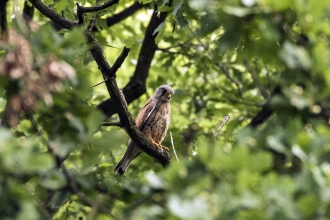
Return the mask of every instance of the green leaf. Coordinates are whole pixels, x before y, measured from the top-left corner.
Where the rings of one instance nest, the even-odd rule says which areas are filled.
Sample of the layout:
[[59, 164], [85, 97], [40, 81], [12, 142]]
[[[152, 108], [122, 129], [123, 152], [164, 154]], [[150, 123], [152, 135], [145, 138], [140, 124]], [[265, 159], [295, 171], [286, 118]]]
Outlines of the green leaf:
[[50, 203], [50, 207], [54, 209], [57, 209], [67, 202], [71, 195], [72, 194], [68, 191], [66, 190], [64, 191], [56, 192], [54, 196], [51, 199]]
[[44, 187], [51, 190], [55, 190], [59, 189], [63, 187], [67, 184], [66, 180], [62, 172], [55, 170], [53, 170], [47, 174], [41, 181], [40, 184]]
[[283, 43], [283, 49], [279, 52], [279, 56], [286, 64], [289, 68], [293, 69], [300, 68], [305, 70], [309, 70], [311, 68], [311, 64], [310, 57], [307, 51], [302, 47], [293, 45], [293, 44], [287, 41]]
[[172, 10], [174, 8], [167, 5], [162, 5], [156, 9], [158, 10], [156, 11], [161, 12], [167, 12]]
[[267, 142], [270, 148], [276, 151], [277, 152], [283, 153], [287, 153], [288, 151], [288, 149], [283, 145], [279, 139], [273, 136], [268, 136], [267, 138]]
[[254, 12], [253, 11], [253, 10], [249, 8], [237, 7], [226, 6], [223, 8], [224, 12], [225, 12], [231, 15], [234, 15], [238, 17], [244, 17]]
[[182, 7], [184, 0], [179, 0], [178, 2], [174, 7], [174, 9], [172, 13], [173, 16], [176, 16], [178, 12]]
[[85, 138], [85, 129], [80, 119], [80, 118], [77, 117], [72, 114], [73, 113], [68, 112], [64, 114], [66, 115], [65, 116], [69, 122], [70, 125], [78, 131], [78, 136], [80, 140], [84, 140]]
[[272, 157], [269, 153], [263, 152], [260, 152], [253, 154], [249, 157], [248, 168], [250, 170], [254, 172], [263, 172], [271, 168], [272, 164]]
[[100, 113], [102, 112], [96, 111], [92, 111], [89, 115], [87, 119], [87, 123], [86, 123], [88, 130], [88, 137], [90, 137], [98, 130], [99, 130], [100, 125], [102, 122], [104, 118], [104, 116]]
[[302, 213], [303, 212], [306, 216], [311, 216], [314, 214], [316, 214], [318, 207], [320, 203], [320, 201], [318, 197], [313, 194], [307, 194], [299, 198], [298, 203], [298, 207]]
[[13, 137], [12, 133], [10, 132], [11, 131], [2, 127], [0, 127], [0, 141], [1, 139], [0, 146], [0, 152], [2, 148], [4, 150], [5, 150], [6, 142], [10, 141]]
[[54, 9], [58, 11], [59, 12], [60, 12], [65, 10], [67, 6], [67, 2], [63, 1], [57, 1], [54, 5]]
[[21, 210], [20, 210], [16, 219], [18, 220], [35, 219], [39, 219], [40, 217], [37, 208], [34, 204], [27, 200], [28, 201], [22, 201], [20, 202], [20, 206]]
[[32, 154], [34, 155], [29, 155], [31, 156], [28, 161], [24, 164], [24, 170], [25, 170], [29, 172], [38, 172], [43, 173], [48, 171], [53, 168], [54, 168], [55, 164], [55, 162], [53, 156], [48, 154]]
[[179, 25], [181, 29], [183, 29], [188, 25], [188, 21], [186, 19], [183, 15], [182, 13], [178, 13], [176, 16], [178, 21], [178, 25]]
[[159, 32], [165, 28], [166, 21], [165, 21], [160, 24], [158, 26], [154, 31], [152, 35], [154, 35]]
[[208, 220], [206, 219], [211, 219], [208, 209], [206, 201], [201, 197], [198, 196], [191, 200], [183, 200], [177, 196], [173, 195], [169, 197], [168, 206], [172, 214], [180, 218], [181, 219], [203, 219]]
[[139, 3], [143, 4], [147, 4], [152, 2], [154, 0], [138, 0]]

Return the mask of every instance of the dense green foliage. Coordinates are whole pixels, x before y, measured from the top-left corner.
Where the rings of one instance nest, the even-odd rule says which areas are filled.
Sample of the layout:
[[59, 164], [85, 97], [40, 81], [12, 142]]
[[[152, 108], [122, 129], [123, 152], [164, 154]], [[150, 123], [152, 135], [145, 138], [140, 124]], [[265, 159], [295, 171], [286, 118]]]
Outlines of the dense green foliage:
[[[2, 116], [0, 131], [0, 219], [237, 219], [330, 219], [330, 60], [330, 12], [329, 1], [249, 0], [174, 0], [170, 6], [166, 0], [139, 0], [143, 7], [122, 21], [108, 27], [104, 19], [129, 7], [134, 1], [122, 0], [117, 4], [99, 12], [86, 14], [84, 26], [56, 31], [48, 18], [35, 9], [33, 21], [39, 27], [32, 32], [21, 18], [24, 1], [7, 2], [8, 29], [16, 31], [21, 37], [11, 45], [1, 44], [0, 87], [0, 109]], [[113, 169], [125, 150], [128, 137], [120, 127], [100, 127], [105, 118], [96, 106], [110, 97], [104, 85], [92, 86], [104, 80], [90, 52], [83, 32], [94, 17], [97, 30], [93, 32], [102, 48], [107, 61], [112, 65], [125, 45], [131, 49], [129, 55], [117, 73], [117, 84], [122, 88], [128, 83], [135, 68], [146, 29], [155, 5], [159, 12], [168, 12], [166, 20], [155, 29], [157, 48], [147, 79], [147, 92], [128, 106], [134, 117], [157, 87], [163, 84], [171, 85], [176, 92], [172, 102], [172, 116], [169, 130], [172, 134], [179, 161], [174, 158], [169, 131], [163, 143], [170, 148], [173, 163], [165, 169], [150, 156], [142, 154], [134, 160], [123, 177], [115, 175]], [[43, 2], [68, 19], [76, 20], [76, 1], [63, 1], [43, 0]], [[25, 45], [25, 52], [19, 52], [12, 66], [4, 66], [17, 45]], [[212, 136], [225, 114], [231, 117], [214, 140]], [[95, 5], [95, 1], [77, 0], [81, 5]], [[7, 72], [14, 65], [25, 67], [17, 72]], [[117, 115], [112, 115], [107, 121], [119, 121]]]

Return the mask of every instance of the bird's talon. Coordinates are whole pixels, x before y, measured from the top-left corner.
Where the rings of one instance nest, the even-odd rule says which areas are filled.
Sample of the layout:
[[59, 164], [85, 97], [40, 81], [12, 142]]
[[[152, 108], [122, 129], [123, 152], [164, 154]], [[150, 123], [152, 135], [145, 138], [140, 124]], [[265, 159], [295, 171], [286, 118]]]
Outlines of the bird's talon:
[[164, 146], [160, 145], [160, 147], [166, 149], [164, 150], [169, 151], [169, 148], [168, 148]]

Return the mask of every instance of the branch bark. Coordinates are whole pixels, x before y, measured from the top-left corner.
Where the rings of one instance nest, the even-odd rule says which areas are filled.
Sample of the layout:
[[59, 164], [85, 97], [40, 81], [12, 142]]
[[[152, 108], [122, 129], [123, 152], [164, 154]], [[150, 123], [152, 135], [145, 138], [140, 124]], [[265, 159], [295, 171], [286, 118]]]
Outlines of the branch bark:
[[113, 5], [118, 3], [120, 1], [118, 0], [107, 0], [109, 1], [102, 3], [104, 4], [89, 7], [85, 7], [81, 6], [77, 3], [76, 4], [77, 8], [77, 12], [78, 20], [79, 24], [82, 24], [84, 20], [83, 17], [84, 13], [93, 12], [97, 12], [107, 8]]
[[5, 42], [9, 41], [8, 40], [8, 36], [7, 21], [7, 13], [6, 9], [7, 1], [9, 0], [2, 0], [0, 3], [0, 22], [1, 40]]
[[[150, 67], [157, 48], [155, 41], [157, 34], [153, 35], [154, 30], [166, 19], [167, 13], [162, 13], [158, 18], [157, 13], [153, 13], [153, 14], [146, 30], [145, 35], [139, 55], [138, 61], [133, 75], [127, 85], [123, 89], [123, 93], [128, 105], [136, 99], [137, 99], [146, 92], [146, 82], [149, 72]], [[110, 116], [116, 113], [116, 109], [114, 107], [114, 103], [111, 97], [110, 99], [104, 101], [98, 105], [98, 109], [100, 109], [105, 115]]]
[[276, 86], [273, 91], [270, 98], [269, 99], [263, 106], [262, 108], [258, 113], [251, 121], [248, 126], [255, 128], [259, 125], [265, 122], [273, 113], [273, 111], [270, 106], [270, 102], [272, 98], [276, 95], [282, 94], [281, 93], [281, 88], [280, 86]]
[[[152, 144], [150, 140], [148, 140], [136, 126], [134, 121], [128, 110], [126, 102], [122, 93], [119, 89], [116, 82], [115, 77], [116, 72], [128, 55], [129, 49], [126, 47], [116, 61], [112, 69], [104, 57], [102, 49], [92, 35], [90, 31], [86, 31], [86, 37], [91, 46], [90, 51], [102, 74], [109, 93], [111, 97], [112, 103], [111, 109], [112, 107], [116, 113], [118, 111], [120, 122], [125, 130], [134, 142], [146, 153], [158, 161], [165, 167], [170, 163], [170, 157], [169, 152], [159, 151], [159, 148]], [[144, 47], [151, 48], [151, 54], [149, 50], [144, 51], [149, 57], [146, 59], [140, 55], [139, 60], [144, 63], [138, 64], [136, 72], [140, 69], [138, 68], [144, 69], [144, 78], [146, 81], [152, 58], [157, 47], [154, 41], [155, 36], [151, 36], [158, 23], [158, 19], [165, 20], [166, 15], [161, 15], [159, 19], [155, 13], [152, 17], [152, 25], [149, 25], [147, 29], [147, 33], [151, 33], [145, 40]], [[62, 17], [45, 5], [39, 0], [30, 0], [31, 2], [40, 12], [53, 21], [61, 22], [69, 29], [73, 27], [74, 23]], [[148, 66], [143, 68], [143, 64]], [[132, 81], [136, 83], [136, 80]]]
[[106, 22], [108, 27], [109, 27], [117, 23], [118, 23], [123, 20], [132, 15], [136, 12], [142, 8], [144, 6], [137, 1], [135, 1], [132, 5], [126, 8], [122, 11], [118, 13], [106, 18]]
[[136, 126], [134, 121], [131, 115], [128, 110], [126, 101], [122, 93], [119, 89], [116, 82], [115, 78], [115, 74], [118, 69], [127, 56], [130, 49], [126, 48], [125, 47], [112, 68], [110, 66], [106, 61], [102, 53], [101, 47], [97, 44], [91, 33], [87, 33], [87, 37], [89, 42], [93, 46], [90, 51], [99, 68], [102, 73], [107, 88], [112, 100], [114, 109], [118, 114], [120, 119], [120, 123], [125, 130], [134, 142], [146, 153], [150, 156], [154, 158], [158, 161], [165, 167], [170, 163], [170, 156], [168, 152], [164, 151], [159, 151], [159, 148], [152, 144]]
[[23, 14], [22, 16], [26, 23], [28, 23], [32, 20], [34, 13], [34, 8], [33, 6], [29, 6], [29, 3], [28, 5], [27, 1], [24, 2]]
[[118, 3], [120, 1], [118, 0], [107, 0], [109, 1], [102, 3], [104, 4], [88, 7], [79, 6], [78, 11], [77, 13], [81, 13], [96, 12], [107, 8], [113, 5]]
[[52, 9], [39, 0], [29, 0], [37, 10], [50, 19], [55, 23], [59, 25], [64, 28], [71, 30], [77, 23], [69, 20], [59, 15]]

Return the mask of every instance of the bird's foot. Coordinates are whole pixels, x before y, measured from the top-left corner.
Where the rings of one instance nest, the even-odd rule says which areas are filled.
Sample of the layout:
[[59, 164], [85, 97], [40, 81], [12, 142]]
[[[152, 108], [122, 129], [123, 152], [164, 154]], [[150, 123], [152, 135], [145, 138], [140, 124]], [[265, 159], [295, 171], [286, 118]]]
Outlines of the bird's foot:
[[166, 151], [170, 151], [168, 150], [170, 149], [164, 146], [160, 145], [158, 146], [166, 150]]
[[156, 143], [152, 141], [153, 145], [154, 143], [157, 147], [167, 150], [165, 151], [169, 151], [169, 148], [166, 147], [161, 145], [161, 144]]

